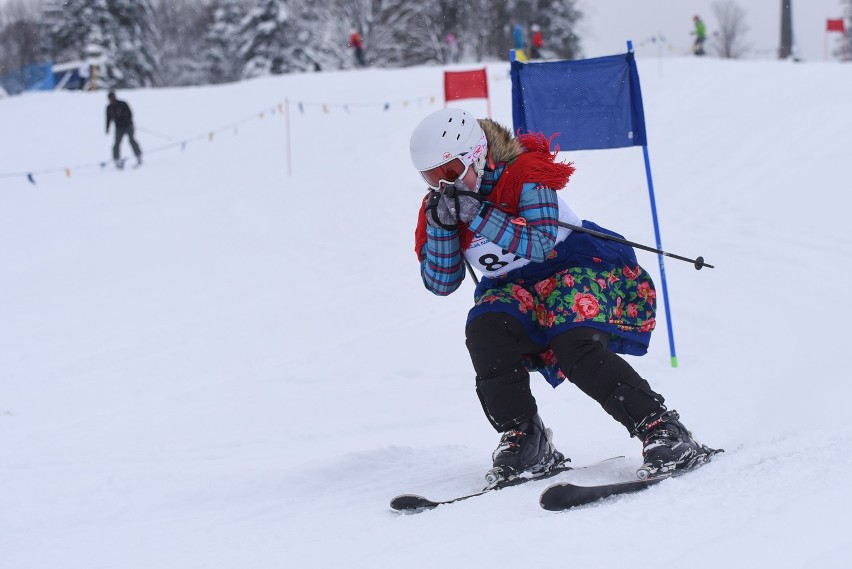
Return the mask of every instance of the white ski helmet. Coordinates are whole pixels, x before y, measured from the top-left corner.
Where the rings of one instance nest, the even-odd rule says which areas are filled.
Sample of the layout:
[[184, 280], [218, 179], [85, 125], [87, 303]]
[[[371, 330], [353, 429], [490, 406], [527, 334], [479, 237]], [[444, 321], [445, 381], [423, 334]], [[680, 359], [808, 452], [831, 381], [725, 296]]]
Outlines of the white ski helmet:
[[[410, 141], [410, 153], [413, 164], [421, 174], [459, 158], [465, 167], [473, 166], [477, 174], [477, 187], [484, 172], [487, 153], [487, 141], [483, 130], [475, 118], [469, 113], [461, 109], [447, 108], [434, 112], [423, 119], [413, 132]], [[435, 187], [428, 179], [430, 186]]]

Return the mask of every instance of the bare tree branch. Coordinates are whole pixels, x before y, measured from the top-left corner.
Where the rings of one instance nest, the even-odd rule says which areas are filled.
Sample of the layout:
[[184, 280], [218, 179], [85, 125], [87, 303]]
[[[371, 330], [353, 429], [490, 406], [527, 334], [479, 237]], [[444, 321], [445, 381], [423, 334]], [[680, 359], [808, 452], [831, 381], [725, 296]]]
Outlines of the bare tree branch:
[[718, 56], [728, 59], [737, 59], [746, 54], [751, 47], [744, 42], [744, 37], [749, 29], [745, 21], [745, 11], [733, 0], [715, 1], [711, 6], [712, 11], [718, 23], [718, 30], [712, 35], [711, 47]]

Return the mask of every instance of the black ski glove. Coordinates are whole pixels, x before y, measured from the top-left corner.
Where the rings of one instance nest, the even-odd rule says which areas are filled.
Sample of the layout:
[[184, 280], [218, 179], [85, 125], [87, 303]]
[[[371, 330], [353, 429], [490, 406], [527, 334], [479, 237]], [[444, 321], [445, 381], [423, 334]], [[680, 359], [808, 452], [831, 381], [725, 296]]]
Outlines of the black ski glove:
[[483, 198], [477, 193], [464, 190], [459, 190], [451, 186], [446, 188], [443, 192], [431, 191], [425, 209], [427, 221], [431, 226], [450, 230], [455, 229], [459, 222], [469, 224], [479, 211], [481, 207]]
[[439, 191], [430, 191], [426, 201], [425, 212], [427, 222], [430, 226], [447, 230], [451, 230], [455, 229], [458, 222], [457, 216], [450, 212], [447, 201]]

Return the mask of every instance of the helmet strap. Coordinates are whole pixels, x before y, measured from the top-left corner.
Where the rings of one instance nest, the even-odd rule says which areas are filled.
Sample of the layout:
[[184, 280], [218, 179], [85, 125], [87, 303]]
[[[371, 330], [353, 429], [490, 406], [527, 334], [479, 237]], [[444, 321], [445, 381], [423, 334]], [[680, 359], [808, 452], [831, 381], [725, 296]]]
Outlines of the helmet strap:
[[478, 192], [485, 172], [486, 163], [490, 163], [490, 150], [484, 154], [486, 155], [480, 155], [476, 160], [473, 165], [477, 176], [475, 186], [476, 187], [472, 189], [474, 192]]

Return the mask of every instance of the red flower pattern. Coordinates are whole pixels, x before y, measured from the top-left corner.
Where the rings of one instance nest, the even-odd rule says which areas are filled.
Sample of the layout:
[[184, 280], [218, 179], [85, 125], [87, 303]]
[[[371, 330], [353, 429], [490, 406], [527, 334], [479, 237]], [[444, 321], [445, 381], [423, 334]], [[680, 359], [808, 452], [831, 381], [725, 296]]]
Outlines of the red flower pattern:
[[[649, 333], [655, 329], [656, 324], [654, 308], [656, 293], [649, 277], [641, 267], [637, 265], [633, 267], [625, 266], [605, 271], [598, 271], [590, 267], [580, 267], [567, 269], [549, 278], [530, 284], [521, 280], [499, 284], [484, 291], [477, 299], [477, 305], [512, 305], [517, 312], [530, 319], [543, 330], [553, 329], [559, 330], [561, 325], [590, 321], [611, 326], [613, 333]], [[559, 368], [555, 361], [544, 363]]]
[[535, 308], [535, 301], [531, 294], [525, 289], [517, 285], [512, 285], [512, 296], [520, 302], [521, 311], [524, 313]]
[[557, 285], [557, 281], [554, 277], [547, 279], [539, 282], [534, 285], [534, 288], [538, 294], [541, 299], [546, 299], [555, 289]]
[[613, 311], [613, 318], [620, 321], [623, 315], [622, 300], [619, 296], [616, 300], [616, 305]]
[[575, 296], [572, 308], [574, 311], [584, 319], [592, 319], [600, 313], [600, 305], [597, 299], [594, 295], [586, 293], [579, 293]]
[[654, 300], [656, 297], [656, 292], [652, 287], [650, 282], [644, 281], [638, 285], [638, 294], [640, 298], [646, 299], [653, 304]]

